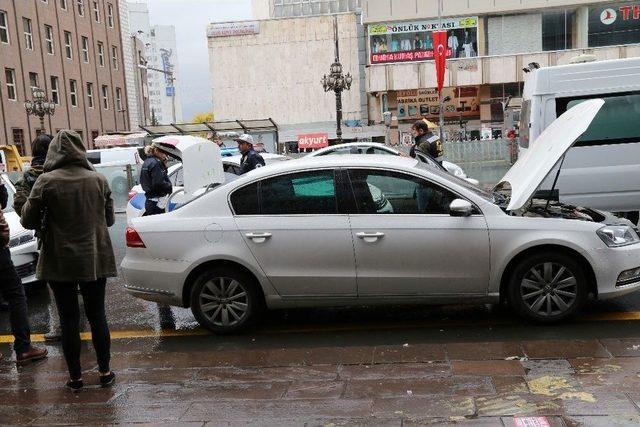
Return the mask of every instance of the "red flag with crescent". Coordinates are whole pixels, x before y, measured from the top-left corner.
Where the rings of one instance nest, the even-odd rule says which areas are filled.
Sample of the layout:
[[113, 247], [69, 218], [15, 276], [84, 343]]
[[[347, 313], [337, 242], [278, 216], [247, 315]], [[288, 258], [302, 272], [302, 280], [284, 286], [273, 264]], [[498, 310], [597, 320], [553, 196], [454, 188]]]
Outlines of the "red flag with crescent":
[[445, 69], [445, 65], [447, 53], [447, 31], [444, 30], [440, 31], [432, 31], [432, 37], [434, 49], [434, 58], [436, 67], [437, 79], [438, 92], [441, 92], [443, 87], [444, 81]]

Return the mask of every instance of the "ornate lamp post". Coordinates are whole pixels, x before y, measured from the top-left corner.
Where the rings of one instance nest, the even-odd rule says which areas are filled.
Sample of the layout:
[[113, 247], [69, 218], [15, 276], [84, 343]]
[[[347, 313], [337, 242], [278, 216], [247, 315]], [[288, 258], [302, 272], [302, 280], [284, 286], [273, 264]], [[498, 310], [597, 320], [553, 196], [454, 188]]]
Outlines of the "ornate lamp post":
[[337, 16], [334, 15], [334, 29], [335, 51], [335, 60], [330, 69], [330, 73], [327, 77], [326, 73], [321, 81], [325, 92], [334, 91], [336, 99], [336, 117], [337, 127], [336, 131], [337, 141], [338, 144], [342, 143], [342, 132], [341, 128], [342, 114], [342, 100], [341, 95], [344, 90], [349, 90], [351, 86], [353, 79], [350, 73], [343, 74], [343, 68], [339, 60], [339, 47], [337, 25]]
[[39, 117], [40, 121], [40, 128], [43, 133], [46, 132], [44, 121], [45, 115], [53, 115], [55, 110], [55, 103], [47, 101], [45, 91], [38, 87], [32, 89], [33, 100], [25, 100], [25, 108], [28, 115], [33, 115]]

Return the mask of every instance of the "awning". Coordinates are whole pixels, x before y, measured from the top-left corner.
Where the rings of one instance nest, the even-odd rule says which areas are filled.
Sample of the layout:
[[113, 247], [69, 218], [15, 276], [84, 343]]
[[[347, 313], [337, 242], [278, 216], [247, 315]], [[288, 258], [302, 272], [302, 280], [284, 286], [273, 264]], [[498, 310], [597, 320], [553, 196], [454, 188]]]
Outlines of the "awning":
[[[313, 123], [307, 123], [291, 125], [280, 125], [279, 130], [279, 142], [289, 142], [298, 141], [300, 135], [309, 134], [327, 134], [328, 140], [336, 139], [336, 122], [317, 122]], [[367, 125], [363, 126], [342, 126], [342, 140], [369, 140], [375, 137], [384, 137], [386, 134], [386, 129], [384, 125], [374, 125], [370, 126]]]
[[159, 136], [160, 135], [183, 134], [210, 132], [223, 133], [232, 132], [243, 133], [256, 132], [277, 131], [279, 126], [270, 118], [265, 119], [238, 120], [228, 121], [219, 121], [196, 123], [167, 124], [139, 126], [151, 135]]

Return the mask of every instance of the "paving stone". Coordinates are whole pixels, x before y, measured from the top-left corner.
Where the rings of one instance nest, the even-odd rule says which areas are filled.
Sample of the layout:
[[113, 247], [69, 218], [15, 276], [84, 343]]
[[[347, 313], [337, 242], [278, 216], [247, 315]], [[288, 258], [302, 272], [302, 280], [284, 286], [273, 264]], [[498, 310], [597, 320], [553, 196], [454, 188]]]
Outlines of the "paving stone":
[[0, 425], [23, 425], [31, 423], [35, 420], [45, 415], [48, 409], [45, 405], [33, 406], [18, 405], [14, 406], [4, 404], [0, 406]]
[[539, 341], [526, 341], [522, 343], [525, 354], [529, 359], [564, 359], [582, 357], [610, 358], [611, 356], [601, 344], [598, 340], [541, 340]]
[[68, 424], [97, 424], [145, 422], [151, 423], [157, 420], [163, 420], [163, 422], [178, 421], [183, 414], [189, 409], [190, 404], [172, 403], [171, 405], [159, 404], [152, 404], [138, 405], [132, 404], [110, 405], [82, 404], [84, 405], [70, 404], [56, 405], [52, 407], [42, 416], [35, 420], [34, 424], [59, 424], [62, 420]]
[[525, 372], [519, 361], [515, 360], [486, 360], [472, 361], [467, 360], [463, 361], [451, 361], [451, 367], [454, 375], [474, 375], [497, 376], [522, 376]]
[[367, 427], [371, 426], [382, 427], [402, 427], [403, 423], [402, 420], [397, 419], [387, 419], [372, 417], [367, 418], [355, 418], [337, 419], [333, 418], [308, 420], [302, 424], [298, 424], [298, 426], [304, 425], [306, 427], [323, 427], [332, 426], [339, 427], [343, 426], [354, 427]]
[[505, 427], [501, 419], [497, 417], [485, 418], [468, 417], [458, 416], [455, 416], [444, 419], [438, 418], [408, 418], [404, 419], [402, 425], [405, 426], [420, 426], [443, 427], [453, 427], [462, 425], [466, 425], [476, 427]]
[[568, 375], [575, 373], [574, 369], [570, 362], [564, 359], [535, 359], [533, 360], [524, 360], [520, 362], [524, 369], [527, 376], [532, 377], [547, 375], [559, 376]]
[[269, 399], [277, 399], [283, 396], [289, 384], [281, 382], [267, 383], [261, 382], [259, 383], [220, 383], [210, 387], [192, 386], [187, 387], [180, 385], [165, 385], [161, 387], [131, 386], [123, 395], [118, 397], [119, 402], [142, 404], [164, 402], [170, 403], [175, 402], [204, 402], [222, 399], [250, 399], [254, 400]]
[[500, 376], [496, 377], [492, 377], [491, 380], [495, 389], [496, 394], [525, 394], [530, 392], [528, 385], [524, 378], [520, 376]]
[[324, 364], [337, 365], [368, 364], [373, 363], [373, 354], [376, 347], [364, 346], [356, 346], [352, 347], [334, 347], [330, 348], [324, 347], [312, 348], [304, 350], [304, 360], [306, 365], [320, 365]]
[[406, 345], [384, 346], [377, 346], [375, 349], [373, 363], [399, 363], [414, 362], [443, 361], [447, 359], [446, 351], [443, 345], [435, 344], [411, 344], [407, 343]]
[[205, 368], [196, 370], [194, 373], [195, 382], [240, 382], [281, 381], [325, 381], [336, 380], [338, 376], [338, 368], [333, 365], [318, 365], [316, 366], [271, 367], [269, 368], [241, 368], [237, 367], [219, 368]]
[[344, 391], [346, 383], [343, 381], [296, 381], [289, 385], [284, 398], [290, 399], [295, 398], [308, 399], [312, 398], [317, 399], [321, 399], [340, 398]]
[[606, 359], [594, 358], [570, 359], [569, 362], [574, 368], [577, 374], [589, 375], [601, 375], [624, 374], [630, 372], [640, 372], [640, 357], [622, 357]]
[[343, 366], [339, 368], [339, 377], [342, 379], [370, 379], [393, 378], [415, 378], [436, 377], [451, 376], [450, 364], [442, 362], [435, 362], [433, 363], [411, 364], [388, 364]]
[[567, 417], [566, 422], [567, 427], [579, 427], [583, 426], [594, 427], [627, 427], [636, 425], [640, 425], [640, 415], [633, 415], [628, 415], [597, 416], [573, 416]]
[[476, 397], [475, 402], [478, 416], [497, 416], [546, 415], [563, 415], [563, 408], [561, 404], [550, 397], [528, 394], [500, 394], [502, 395]]
[[437, 418], [464, 417], [473, 416], [475, 413], [473, 398], [469, 397], [448, 396], [446, 397], [428, 397], [410, 396], [412, 397], [388, 398], [375, 399], [373, 403], [373, 412], [375, 416], [396, 416], [400, 418]]
[[569, 397], [562, 400], [562, 404], [567, 415], [621, 415], [625, 416], [630, 415], [640, 415], [638, 408], [626, 394], [615, 392], [611, 390], [603, 391], [587, 390], [578, 394], [574, 397]]
[[53, 389], [32, 389], [10, 390], [0, 390], [0, 407], [7, 405], [19, 405], [23, 406], [36, 405], [63, 404], [77, 404], [100, 403], [106, 403], [126, 391], [126, 386], [122, 385], [117, 385], [111, 388], [85, 387], [82, 393], [72, 393], [58, 383], [58, 387]]
[[640, 338], [632, 338], [630, 339], [601, 339], [600, 341], [605, 348], [615, 357], [626, 357], [635, 356], [640, 357]]
[[472, 343], [446, 343], [446, 347], [448, 358], [452, 360], [503, 360], [509, 357], [524, 357], [524, 352], [519, 342], [484, 342]]
[[386, 398], [395, 397], [414, 396], [437, 395], [441, 394], [450, 395], [475, 395], [480, 394], [493, 393], [494, 390], [488, 378], [474, 377], [460, 377], [436, 378], [406, 379], [351, 380], [347, 383], [344, 398]]

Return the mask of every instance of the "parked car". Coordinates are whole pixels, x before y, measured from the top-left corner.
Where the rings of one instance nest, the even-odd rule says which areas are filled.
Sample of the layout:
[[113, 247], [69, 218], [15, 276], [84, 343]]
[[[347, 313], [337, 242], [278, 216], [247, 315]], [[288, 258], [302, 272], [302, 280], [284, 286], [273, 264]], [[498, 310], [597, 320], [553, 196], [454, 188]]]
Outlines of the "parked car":
[[15, 192], [15, 188], [6, 175], [2, 174], [0, 178], [4, 183], [8, 191], [8, 199], [7, 206], [4, 210], [4, 214], [10, 229], [10, 239], [9, 246], [12, 259], [21, 280], [24, 285], [31, 284], [37, 281], [36, 276], [36, 268], [39, 255], [36, 239], [32, 230], [26, 230], [21, 226], [19, 217], [13, 209], [13, 199]]
[[[305, 157], [311, 157], [331, 155], [360, 154], [397, 155], [407, 155], [396, 149], [383, 144], [370, 142], [356, 142], [354, 143], [347, 143], [330, 146], [311, 152]], [[453, 163], [444, 160], [441, 165], [428, 155], [424, 153], [416, 153], [419, 160], [427, 163], [433, 166], [439, 167], [443, 167], [446, 171], [459, 178], [466, 179], [467, 175], [461, 167]]]
[[[122, 265], [127, 292], [142, 299], [191, 308], [197, 321], [214, 332], [234, 332], [256, 320], [262, 306], [272, 308], [351, 305], [356, 304], [495, 302], [506, 300], [522, 316], [543, 323], [558, 322], [578, 312], [591, 293], [600, 300], [630, 293], [640, 288], [640, 237], [629, 221], [591, 210], [540, 199], [536, 189], [556, 163], [586, 129], [602, 105], [602, 99], [582, 103], [564, 114], [540, 136], [537, 144], [511, 168], [493, 192], [487, 192], [463, 180], [406, 157], [382, 155], [306, 158], [259, 169], [216, 189], [161, 217], [134, 218], [126, 233], [127, 250]], [[382, 191], [394, 211], [380, 212], [369, 183]]]

